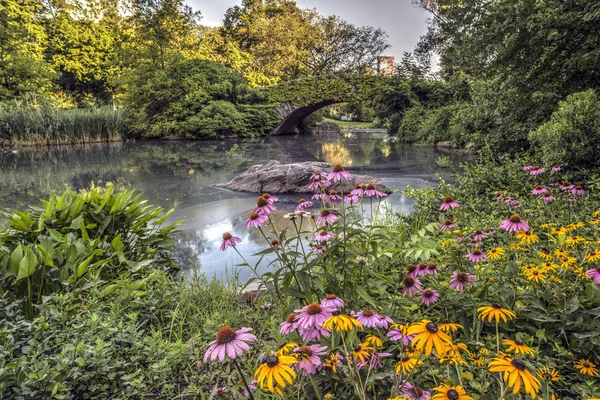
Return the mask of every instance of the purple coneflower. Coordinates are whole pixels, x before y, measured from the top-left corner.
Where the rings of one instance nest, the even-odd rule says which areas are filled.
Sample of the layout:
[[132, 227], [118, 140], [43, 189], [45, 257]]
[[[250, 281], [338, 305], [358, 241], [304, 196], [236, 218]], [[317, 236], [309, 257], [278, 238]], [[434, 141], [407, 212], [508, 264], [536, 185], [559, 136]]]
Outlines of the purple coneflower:
[[357, 182], [355, 185], [355, 188], [349, 193], [351, 194], [358, 197], [362, 197], [363, 195], [363, 191], [362, 186], [361, 184]]
[[254, 212], [261, 214], [269, 215], [277, 210], [267, 199], [261, 196], [257, 199], [256, 204], [257, 207], [254, 210]]
[[577, 198], [568, 198], [568, 202], [570, 203], [574, 203], [577, 202]]
[[431, 393], [422, 389], [415, 385], [413, 385], [406, 381], [403, 381], [400, 386], [403, 394], [407, 397], [413, 400], [427, 400], [431, 398]]
[[312, 196], [312, 200], [325, 200], [327, 197], [327, 195], [321, 191], [320, 190]]
[[279, 245], [279, 241], [277, 239], [273, 239], [270, 243], [268, 247], [270, 249], [277, 248]]
[[518, 201], [509, 197], [505, 199], [505, 203], [510, 206], [514, 206], [514, 205], [518, 204]]
[[427, 275], [428, 267], [426, 263], [422, 262], [417, 265], [417, 269], [415, 275], [416, 276], [423, 276]]
[[326, 246], [322, 245], [316, 245], [313, 251], [313, 254], [319, 255], [317, 254], [323, 254], [326, 250]]
[[327, 198], [328, 201], [335, 204], [340, 204], [342, 201], [342, 199], [335, 190], [330, 190], [329, 195]]
[[335, 182], [343, 180], [350, 180], [352, 179], [352, 175], [346, 171], [344, 169], [342, 165], [340, 164], [334, 164], [332, 172], [326, 177], [334, 182]]
[[408, 297], [412, 297], [416, 294], [421, 290], [421, 284], [419, 280], [415, 278], [409, 276], [405, 276], [402, 281], [404, 287], [403, 290], [403, 296]]
[[367, 197], [373, 197], [373, 196], [377, 198], [387, 197], [387, 194], [384, 193], [377, 190], [376, 189], [375, 185], [371, 183], [370, 183], [366, 185], [366, 189], [364, 192], [364, 196]]
[[324, 329], [316, 327], [317, 328], [309, 328], [307, 329], [299, 328], [298, 331], [302, 339], [306, 342], [313, 340], [317, 341], [321, 341], [323, 337], [329, 337], [331, 333], [328, 329]]
[[283, 217], [283, 218], [293, 220], [295, 220], [299, 215], [293, 212], [289, 213], [286, 213]]
[[332, 211], [324, 209], [320, 213], [319, 217], [317, 218], [316, 223], [318, 225], [324, 225], [331, 224], [337, 220], [338, 216]]
[[549, 203], [550, 202], [554, 201], [554, 197], [552, 195], [548, 194], [547, 194], [543, 196], [540, 196], [540, 199], [544, 201]]
[[245, 225], [248, 230], [250, 227], [257, 228], [261, 227], [268, 219], [268, 217], [264, 214], [260, 214], [256, 212], [252, 212], [247, 220]]
[[528, 164], [524, 166], [523, 169], [525, 171], [529, 171], [533, 169], [533, 166], [532, 166]]
[[332, 312], [335, 311], [335, 308], [322, 306], [317, 303], [312, 303], [298, 310], [294, 310], [294, 312], [299, 313], [297, 321], [299, 328], [304, 329], [309, 329], [318, 328], [320, 329], [324, 322], [332, 316]]
[[423, 304], [430, 305], [436, 303], [439, 296], [439, 293], [435, 290], [428, 288], [429, 289], [422, 290], [419, 295]]
[[577, 185], [579, 186], [575, 186], [571, 191], [571, 192], [573, 195], [582, 196], [586, 193], [585, 192], [582, 187], [582, 186]]
[[296, 330], [297, 328], [297, 320], [298, 314], [296, 313], [290, 313], [287, 318], [284, 322], [280, 324], [280, 332], [282, 335], [286, 335]]
[[448, 229], [455, 229], [456, 227], [452, 220], [446, 219], [439, 229], [442, 231], [444, 231]]
[[360, 200], [358, 196], [351, 193], [347, 195], [346, 195], [344, 199], [344, 202], [347, 204], [357, 204], [361, 201]]
[[298, 204], [295, 210], [297, 212], [301, 211], [313, 206], [313, 202], [312, 202], [302, 198], [298, 200]]
[[535, 166], [530, 170], [530, 175], [534, 176], [542, 174], [546, 171], [545, 170], [543, 167]]
[[429, 262], [427, 265], [427, 274], [435, 275], [438, 274], [438, 273], [440, 269], [438, 265], [434, 262]]
[[325, 175], [324, 175], [320, 172], [315, 172], [310, 178], [311, 182], [309, 185], [309, 190], [312, 191], [316, 191], [320, 189], [323, 189], [331, 185], [331, 184]]
[[270, 195], [269, 193], [265, 193], [261, 196], [266, 199], [271, 204], [273, 204], [279, 200], [280, 199], [276, 196]]
[[354, 313], [351, 315], [365, 327], [370, 328], [376, 328], [379, 318], [380, 317], [371, 310], [363, 310], [357, 313]]
[[407, 276], [409, 276], [413, 278], [416, 278], [418, 270], [418, 268], [416, 265], [412, 264], [408, 264], [407, 267]]
[[487, 237], [487, 234], [484, 232], [478, 229], [473, 232], [473, 239], [476, 241], [480, 241]]
[[379, 328], [388, 329], [389, 325], [393, 323], [393, 320], [388, 316], [382, 313], [378, 313], [378, 316], [379, 318], [377, 322], [377, 327]]
[[547, 193], [548, 191], [547, 189], [539, 185], [532, 190], [532, 195], [539, 195]]
[[[248, 383], [248, 387], [252, 392], [256, 390], [257, 388], [256, 383], [257, 385], [257, 381], [253, 379], [252, 381]], [[250, 393], [248, 391], [245, 387], [242, 387], [241, 390], [242, 395], [245, 397], [250, 397]], [[243, 380], [239, 380], [241, 381], [238, 381], [238, 385], [242, 385], [244, 381]]]
[[335, 308], [343, 308], [344, 306], [344, 301], [338, 297], [334, 294], [327, 294], [323, 300], [321, 301], [321, 305], [326, 307]]
[[381, 358], [393, 356], [391, 353], [384, 353], [372, 352], [370, 356], [365, 357], [365, 362], [359, 360], [357, 363], [358, 370], [366, 366], [369, 366], [369, 370], [372, 370], [376, 368], [382, 368], [383, 366], [381, 362]]
[[565, 181], [560, 187], [560, 190], [565, 191], [570, 190], [576, 187], [575, 186], [575, 185], [570, 183], [569, 181]]
[[475, 282], [476, 276], [463, 272], [454, 271], [451, 278], [449, 288], [452, 289], [456, 289], [461, 293], [465, 291], [468, 283], [474, 286], [477, 286]]
[[459, 203], [450, 196], [446, 196], [443, 201], [443, 202], [440, 206], [440, 210], [446, 211], [450, 209], [458, 208], [459, 207]]
[[242, 355], [244, 350], [250, 350], [247, 341], [256, 341], [257, 339], [255, 335], [248, 333], [253, 330], [250, 328], [243, 328], [236, 331], [228, 326], [224, 326], [217, 331], [216, 340], [210, 343], [206, 351], [204, 358], [204, 363], [210, 358], [211, 363], [218, 358], [220, 362], [224, 362], [226, 356], [233, 360], [237, 357]]
[[553, 166], [552, 168], [552, 172], [557, 172], [561, 171], [561, 167], [557, 166]]
[[228, 388], [227, 386], [223, 386], [221, 387], [217, 387], [215, 390], [215, 394], [219, 395], [220, 394], [225, 394], [227, 392]]
[[481, 251], [478, 247], [474, 248], [472, 252], [464, 256], [470, 261], [473, 262], [478, 262], [484, 260], [488, 258], [486, 253]]
[[526, 222], [521, 220], [520, 216], [514, 213], [510, 218], [501, 222], [500, 227], [505, 230], [509, 232], [517, 232], [521, 230], [525, 231], [529, 231], [529, 227]]
[[322, 231], [318, 233], [317, 233], [315, 237], [315, 241], [318, 242], [323, 243], [321, 242], [326, 242], [334, 238], [334, 233], [329, 231]]
[[594, 283], [600, 285], [600, 266], [595, 267], [597, 268], [591, 269], [586, 271], [588, 278], [593, 279]]
[[496, 199], [499, 203], [504, 196], [504, 193], [502, 192], [497, 192], [496, 195]]
[[327, 346], [320, 346], [316, 344], [309, 346], [301, 346], [294, 349], [292, 351], [296, 356], [299, 361], [292, 366], [297, 371], [302, 371], [302, 376], [313, 375], [322, 368], [322, 360], [318, 357], [326, 354]]
[[395, 328], [391, 328], [387, 334], [387, 336], [393, 341], [401, 341], [404, 346], [408, 346], [412, 340], [413, 340], [416, 335], [404, 335], [401, 330]]
[[227, 232], [222, 235], [222, 242], [220, 248], [221, 251], [225, 251], [228, 247], [233, 247], [242, 240], [238, 237], [232, 236], [231, 233]]

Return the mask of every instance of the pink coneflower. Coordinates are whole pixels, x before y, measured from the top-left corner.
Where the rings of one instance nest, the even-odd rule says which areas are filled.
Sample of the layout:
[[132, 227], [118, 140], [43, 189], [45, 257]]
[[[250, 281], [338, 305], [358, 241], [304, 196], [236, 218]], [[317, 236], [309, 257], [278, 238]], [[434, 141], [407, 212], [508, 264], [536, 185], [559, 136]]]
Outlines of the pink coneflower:
[[220, 362], [224, 362], [226, 356], [233, 360], [237, 357], [242, 355], [244, 350], [250, 350], [247, 341], [256, 341], [257, 339], [255, 335], [248, 333], [253, 330], [250, 328], [243, 328], [236, 331], [228, 326], [224, 326], [217, 331], [216, 340], [210, 343], [206, 351], [204, 358], [204, 363], [210, 358], [211, 363], [218, 358]]
[[557, 166], [553, 166], [552, 168], [552, 172], [557, 172], [561, 171], [561, 167]]
[[525, 171], [529, 171], [533, 169], [533, 166], [532, 166], [528, 164], [524, 166], [523, 169]]
[[272, 239], [268, 247], [269, 249], [273, 249], [278, 247], [280, 243], [279, 242], [277, 239]]
[[338, 216], [332, 211], [324, 209], [320, 213], [319, 217], [317, 218], [316, 223], [318, 225], [324, 225], [331, 224], [337, 220]]
[[419, 280], [415, 278], [409, 276], [405, 276], [402, 281], [403, 285], [403, 296], [408, 297], [412, 297], [416, 294], [421, 290], [421, 284]]
[[299, 328], [304, 329], [321, 328], [324, 322], [332, 316], [332, 312], [335, 311], [335, 308], [322, 306], [317, 303], [311, 303], [311, 304], [302, 308], [298, 310], [294, 310], [294, 312], [299, 313], [297, 322]]
[[502, 192], [497, 192], [496, 195], [496, 199], [498, 202], [501, 201], [504, 196], [504, 193]]
[[261, 227], [268, 219], [268, 217], [264, 214], [260, 214], [256, 212], [252, 212], [247, 220], [245, 225], [247, 230], [251, 228], [249, 227], [257, 228]]
[[343, 180], [350, 180], [352, 179], [352, 175], [346, 171], [344, 169], [342, 165], [340, 164], [334, 164], [332, 172], [326, 177], [334, 182], [335, 182]]
[[548, 191], [547, 189], [539, 185], [532, 190], [532, 195], [539, 195], [547, 193]]
[[464, 239], [464, 234], [460, 234], [459, 236], [454, 239], [455, 243], [461, 243]]
[[221, 251], [225, 251], [228, 247], [233, 247], [242, 240], [238, 237], [232, 236], [231, 233], [227, 232], [222, 235], [222, 242], [220, 248]]
[[331, 185], [331, 182], [328, 181], [326, 176], [324, 175], [320, 172], [315, 172], [310, 178], [311, 182], [309, 185], [309, 190], [312, 191], [316, 191], [320, 189], [323, 189]]
[[591, 269], [586, 271], [588, 278], [593, 279], [594, 283], [600, 285], [600, 266], [595, 267], [597, 268]]
[[440, 210], [446, 211], [450, 209], [458, 208], [459, 207], [459, 203], [450, 196], [446, 196], [443, 201], [443, 202], [440, 206]]
[[297, 211], [296, 214], [303, 218], [310, 218], [311, 216], [311, 212], [307, 211]]
[[289, 213], [284, 214], [283, 218], [287, 219], [294, 220], [299, 217], [299, 215], [293, 212]]
[[382, 313], [378, 313], [377, 316], [378, 314], [377, 328], [379, 328], [388, 329], [389, 325], [393, 323], [394, 321], [388, 316]]
[[[257, 381], [253, 379], [252, 381], [248, 383], [248, 387], [253, 393], [257, 388]], [[242, 395], [245, 397], [250, 397], [250, 393], [248, 391], [245, 387], [242, 387], [241, 390]], [[238, 381], [238, 385], [242, 385], [243, 384], [243, 380]]]
[[290, 313], [287, 318], [284, 322], [280, 324], [280, 332], [282, 335], [286, 335], [296, 330], [297, 328], [297, 320], [298, 314], [296, 313]]
[[455, 229], [456, 227], [452, 220], [446, 219], [439, 229], [442, 231], [444, 231], [448, 229]]
[[342, 199], [335, 190], [330, 190], [329, 195], [327, 198], [328, 201], [335, 204], [340, 204], [342, 201]]
[[313, 340], [317, 341], [321, 341], [323, 337], [329, 337], [331, 333], [329, 330], [316, 327], [317, 328], [311, 328], [305, 329], [299, 328], [298, 331], [302, 339], [306, 342]]
[[327, 195], [321, 191], [320, 190], [312, 196], [312, 200], [318, 200], [316, 201], [323, 200], [327, 199]]
[[474, 248], [472, 252], [464, 256], [470, 261], [473, 262], [478, 262], [487, 259], [488, 257], [486, 253], [481, 251], [478, 247]]
[[372, 352], [370, 356], [365, 357], [365, 362], [359, 360], [357, 363], [358, 370], [366, 366], [369, 366], [369, 370], [372, 370], [376, 368], [382, 368], [383, 366], [381, 362], [381, 358], [393, 356], [391, 353], [384, 353]]
[[327, 346], [320, 346], [317, 344], [309, 346], [301, 346], [294, 349], [292, 351], [296, 356], [299, 361], [292, 366], [298, 372], [302, 371], [302, 376], [313, 375], [322, 368], [322, 360], [318, 357], [326, 354]]
[[476, 241], [480, 241], [487, 237], [487, 234], [484, 232], [478, 229], [473, 232], [473, 239]]
[[404, 346], [408, 346], [412, 340], [413, 340], [416, 335], [404, 335], [401, 330], [395, 328], [391, 328], [387, 334], [387, 336], [393, 341], [401, 341]]
[[266, 199], [271, 204], [273, 204], [279, 200], [280, 199], [276, 196], [270, 195], [269, 193], [265, 193], [261, 196]]
[[547, 195], [541, 196], [540, 197], [541, 200], [549, 203], [550, 202], [554, 201], [554, 197], [552, 195], [548, 194]]
[[351, 193], [347, 195], [346, 195], [344, 199], [344, 202], [347, 204], [358, 204], [360, 201], [359, 197]]
[[520, 216], [514, 213], [510, 218], [501, 222], [500, 227], [505, 230], [509, 232], [517, 232], [521, 230], [525, 231], [529, 231], [529, 227], [526, 222], [521, 220]]
[[407, 397], [413, 400], [427, 400], [431, 397], [431, 393], [420, 388], [406, 381], [403, 381], [400, 386], [403, 394]]
[[427, 274], [435, 275], [439, 273], [440, 267], [434, 262], [429, 262], [427, 265]]
[[221, 387], [217, 387], [215, 390], [215, 394], [219, 395], [220, 394], [225, 394], [227, 392], [228, 388], [227, 386], [223, 386]]
[[326, 250], [326, 246], [322, 245], [318, 245], [314, 247], [313, 254], [320, 255], [318, 254], [323, 254]]
[[358, 321], [365, 327], [370, 328], [376, 328], [379, 318], [380, 317], [371, 310], [363, 310], [357, 313], [352, 313], [352, 316]]
[[543, 167], [535, 166], [531, 169], [530, 174], [530, 175], [534, 176], [542, 174], [546, 171], [545, 170]]
[[370, 183], [366, 185], [366, 189], [363, 194], [366, 197], [373, 197], [373, 196], [377, 198], [387, 197], [387, 194], [381, 192], [377, 190], [376, 189], [375, 185], [371, 183]]
[[570, 190], [576, 187], [572, 184], [568, 181], [565, 181], [560, 187], [560, 190], [565, 191]]
[[254, 210], [254, 212], [261, 214], [269, 215], [277, 210], [267, 199], [261, 196], [257, 199], [256, 204], [257, 207]]
[[475, 282], [476, 276], [472, 275], [465, 272], [460, 272], [454, 271], [451, 278], [449, 288], [452, 289], [456, 289], [462, 293], [467, 289], [467, 285], [470, 284], [474, 286], [477, 286]]
[[509, 197], [505, 199], [505, 203], [510, 206], [513, 206], [518, 204], [518, 201]]
[[334, 238], [334, 233], [329, 231], [319, 231], [315, 236], [315, 241], [320, 243], [329, 241], [330, 240]]
[[480, 246], [480, 244], [477, 240], [473, 239], [472, 239], [467, 242], [467, 246]]
[[428, 271], [428, 266], [426, 263], [422, 262], [417, 265], [417, 270], [415, 275], [418, 277], [419, 276], [423, 276], [427, 275]]
[[407, 267], [407, 276], [409, 276], [413, 278], [416, 278], [418, 270], [418, 268], [416, 265], [412, 264], [408, 264]]
[[576, 198], [568, 198], [568, 202], [570, 203], [574, 203], [578, 201], [577, 200]]
[[435, 290], [428, 288], [429, 289], [422, 290], [419, 295], [423, 304], [430, 305], [436, 303], [439, 296], [439, 293]]
[[295, 210], [295, 212], [297, 212], [305, 210], [305, 209], [313, 206], [313, 202], [312, 202], [302, 198], [298, 200], [298, 204]]
[[351, 194], [358, 197], [362, 197], [363, 195], [363, 191], [362, 186], [361, 184], [357, 182], [355, 185], [355, 188], [349, 193]]
[[571, 192], [573, 195], [582, 196], [586, 193], [585, 192], [582, 187], [582, 186], [577, 185], [579, 186], [575, 186], [571, 191]]
[[344, 306], [344, 301], [338, 297], [334, 294], [327, 294], [323, 300], [321, 301], [321, 305], [326, 307], [335, 308], [343, 308]]

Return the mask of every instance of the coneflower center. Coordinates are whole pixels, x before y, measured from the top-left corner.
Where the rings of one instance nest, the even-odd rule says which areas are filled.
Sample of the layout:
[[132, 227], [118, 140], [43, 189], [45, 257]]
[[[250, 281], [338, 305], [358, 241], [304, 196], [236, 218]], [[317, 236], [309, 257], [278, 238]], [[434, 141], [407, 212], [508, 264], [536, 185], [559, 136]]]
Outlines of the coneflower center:
[[227, 326], [222, 326], [217, 333], [216, 338], [217, 343], [221, 345], [226, 344], [231, 342], [236, 338], [236, 334], [235, 330]]
[[420, 388], [416, 386], [414, 386], [413, 389], [414, 393], [420, 398], [423, 394], [423, 390]]
[[480, 230], [476, 230], [475, 233], [477, 235], [481, 235], [483, 232]]
[[513, 342], [519, 346], [521, 346], [525, 343], [522, 340], [518, 339], [517, 339]]
[[369, 317], [373, 315], [374, 314], [372, 310], [363, 310], [363, 316]]
[[330, 190], [329, 195], [332, 196], [339, 194], [334, 190]]
[[519, 215], [515, 214], [514, 214], [508, 219], [513, 223], [517, 223], [521, 222], [521, 219]]
[[458, 272], [457, 275], [457, 280], [462, 283], [467, 283], [468, 281], [468, 274], [467, 274], [463, 272]]
[[582, 186], [578, 185], [575, 187], [575, 189], [580, 190], [582, 189]]
[[511, 363], [512, 365], [519, 370], [522, 371], [526, 369], [526, 365], [525, 364], [521, 359], [516, 358], [511, 361]]
[[275, 239], [271, 241], [271, 246], [275, 246], [279, 244], [279, 241], [276, 239]]
[[437, 265], [436, 263], [432, 262], [431, 261], [428, 265], [428, 269], [431, 270], [436, 270], [438, 266]]
[[265, 193], [261, 196], [264, 198], [268, 200], [271, 196], [270, 194], [266, 193]]
[[355, 185], [355, 189], [361, 189], [361, 184], [357, 182]]
[[313, 303], [308, 306], [306, 311], [308, 315], [316, 315], [321, 313], [322, 312], [322, 308], [319, 304], [315, 303]]
[[435, 323], [431, 322], [430, 322], [426, 324], [426, 327], [427, 331], [433, 334], [437, 333], [438, 331], [438, 327]]
[[276, 356], [267, 356], [265, 359], [265, 364], [266, 362], [267, 366], [272, 368], [278, 365], [279, 361], [279, 358]]
[[306, 200], [302, 198], [298, 200], [298, 204], [302, 204], [302, 203], [306, 202]]
[[290, 313], [288, 316], [286, 321], [289, 323], [293, 323], [298, 315], [299, 314], [294, 313]]
[[328, 232], [326, 231], [321, 231], [320, 234], [320, 236], [327, 236], [328, 234]]
[[459, 394], [456, 390], [452, 389], [450, 389], [446, 394], [448, 398], [449, 399], [454, 400], [458, 400], [459, 398]]
[[252, 212], [249, 217], [251, 220], [255, 220], [258, 219], [259, 215], [258, 213], [254, 212]]
[[367, 190], [375, 190], [375, 185], [371, 183], [367, 184]]
[[417, 267], [413, 264], [408, 264], [407, 267], [408, 272], [410, 273], [415, 271]]
[[533, 170], [538, 170], [541, 168], [539, 166], [535, 166], [534, 165]]
[[597, 266], [596, 269], [596, 271], [600, 272], [600, 266]]
[[338, 297], [334, 294], [328, 294], [324, 297], [326, 297], [326, 299], [332, 300], [337, 298]]
[[415, 280], [411, 277], [407, 276], [403, 278], [403, 285], [407, 288], [411, 287], [415, 284]]
[[261, 196], [261, 197], [258, 198], [256, 203], [258, 207], [262, 207], [268, 205], [269, 203], [267, 199]]
[[418, 266], [420, 270], [423, 270], [427, 268], [427, 264], [423, 263], [419, 263]]
[[340, 164], [335, 164], [333, 167], [333, 172], [337, 172], [338, 173], [344, 171], [344, 169], [342, 165]]
[[473, 255], [479, 256], [480, 254], [481, 256], [481, 251], [478, 249], [474, 249], [473, 251]]
[[447, 219], [446, 221], [445, 219], [444, 225], [449, 226], [450, 224], [451, 226], [453, 222], [451, 220]]
[[539, 185], [534, 189], [538, 190], [538, 191], [543, 189], [543, 187]]
[[444, 201], [443, 199], [444, 203], [451, 203], [455, 200], [450, 196], [445, 196]]
[[312, 354], [312, 350], [310, 347], [306, 346], [302, 346], [297, 349], [296, 353], [301, 353], [305, 355], [310, 357]]
[[225, 241], [231, 239], [232, 237], [231, 233], [227, 232], [226, 232], [222, 235], [222, 239]]
[[424, 289], [423, 296], [427, 298], [431, 298], [434, 294], [434, 292], [430, 289], [426, 289], [425, 291]]
[[331, 213], [327, 210], [322, 210], [320, 214], [322, 217], [326, 217]]

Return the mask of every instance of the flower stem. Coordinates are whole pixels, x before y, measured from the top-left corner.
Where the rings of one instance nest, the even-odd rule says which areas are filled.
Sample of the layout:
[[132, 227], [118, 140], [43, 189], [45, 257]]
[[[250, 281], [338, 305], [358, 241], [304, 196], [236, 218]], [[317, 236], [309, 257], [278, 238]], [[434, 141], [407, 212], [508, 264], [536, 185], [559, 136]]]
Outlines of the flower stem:
[[233, 363], [237, 370], [245, 386], [247, 391], [248, 391], [248, 395], [251, 400], [254, 400], [254, 398], [251, 390], [240, 367], [236, 360], [234, 359], [232, 359]]
[[[497, 320], [496, 323], [496, 338], [497, 350], [498, 356], [500, 353], [500, 343], [499, 328], [499, 324]], [[500, 398], [503, 398], [504, 397], [506, 393], [504, 393], [504, 385], [503, 377], [501, 372], [499, 372], [500, 378], [499, 382], [500, 384], [501, 392], [505, 394]]]

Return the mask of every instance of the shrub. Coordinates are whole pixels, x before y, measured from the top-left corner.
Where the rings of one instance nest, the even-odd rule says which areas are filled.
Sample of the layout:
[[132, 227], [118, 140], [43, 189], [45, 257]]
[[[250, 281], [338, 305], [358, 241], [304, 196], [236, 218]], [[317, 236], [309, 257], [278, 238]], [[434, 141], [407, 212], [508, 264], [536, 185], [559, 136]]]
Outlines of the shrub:
[[419, 133], [425, 119], [427, 112], [424, 108], [418, 105], [415, 105], [407, 110], [404, 114], [397, 132], [399, 140], [408, 143], [416, 143], [419, 139]]
[[529, 134], [529, 138], [536, 152], [545, 163], [575, 167], [596, 167], [600, 166], [598, 154], [600, 154], [600, 101], [596, 92], [591, 89], [584, 92], [579, 92], [568, 96], [566, 100], [559, 103], [559, 107], [552, 115], [550, 120]]

